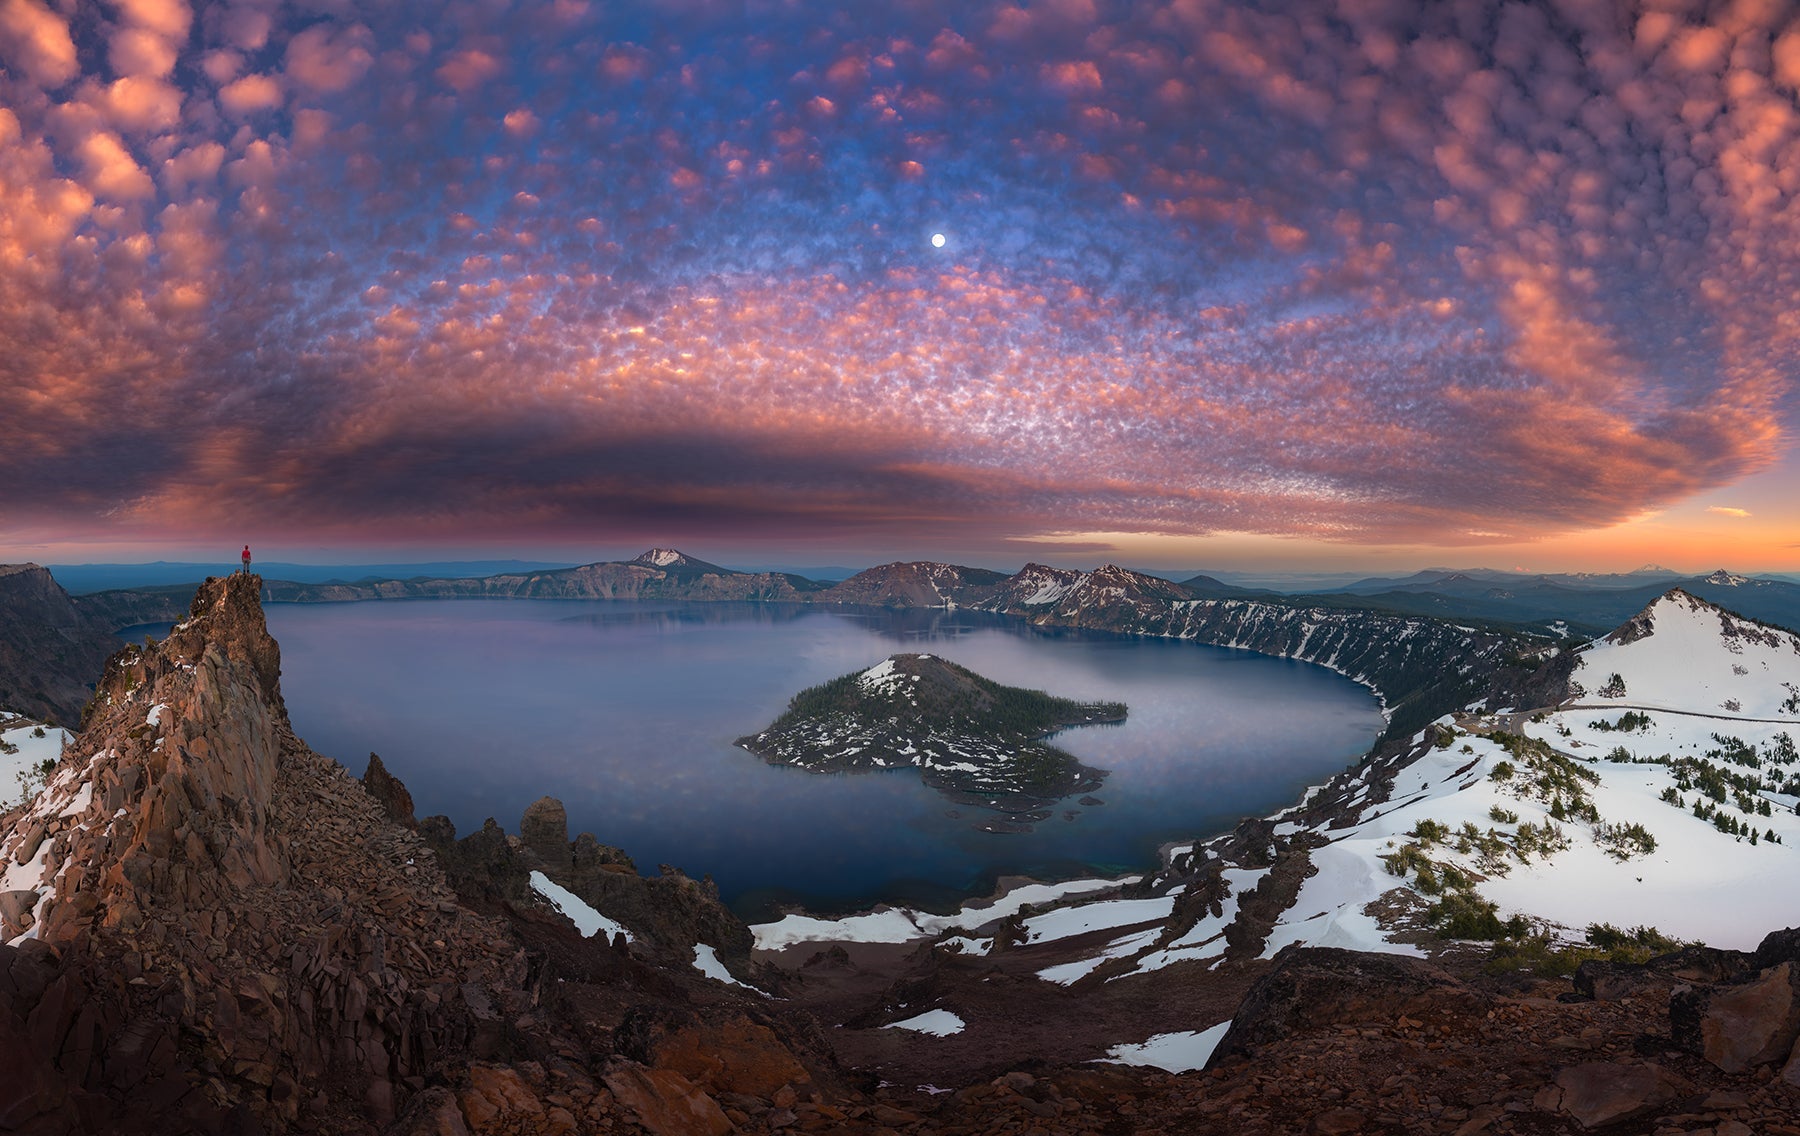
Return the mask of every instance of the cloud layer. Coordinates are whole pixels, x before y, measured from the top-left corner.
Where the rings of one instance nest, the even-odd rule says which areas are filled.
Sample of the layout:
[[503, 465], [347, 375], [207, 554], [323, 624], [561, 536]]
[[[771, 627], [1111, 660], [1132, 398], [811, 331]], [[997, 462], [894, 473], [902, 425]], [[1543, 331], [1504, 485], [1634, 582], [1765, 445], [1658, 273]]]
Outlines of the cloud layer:
[[0, 526], [62, 532], [278, 532], [329, 541], [726, 530], [811, 540], [1233, 530], [1351, 541], [1503, 542], [1613, 523], [1764, 469], [1783, 452], [1800, 336], [1800, 23], [1783, 0], [1715, 4], [1298, 2], [724, 3], [309, 4], [0, 0]]

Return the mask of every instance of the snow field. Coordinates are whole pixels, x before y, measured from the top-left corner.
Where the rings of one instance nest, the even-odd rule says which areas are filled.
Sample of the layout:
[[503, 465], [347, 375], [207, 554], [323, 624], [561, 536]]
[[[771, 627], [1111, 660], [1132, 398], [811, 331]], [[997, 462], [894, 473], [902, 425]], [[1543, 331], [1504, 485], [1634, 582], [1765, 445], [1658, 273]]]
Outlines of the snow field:
[[714, 980], [753, 991], [766, 997], [772, 997], [767, 992], [743, 982], [732, 976], [717, 955], [716, 949], [709, 944], [697, 943], [694, 947], [693, 966], [704, 975]]
[[1109, 1051], [1109, 1059], [1116, 1063], [1160, 1068], [1171, 1073], [1182, 1073], [1202, 1069], [1232, 1024], [1228, 1021], [1201, 1031], [1188, 1031], [1155, 1035], [1143, 1042], [1115, 1045]]
[[623, 934], [627, 942], [635, 941], [632, 933], [621, 924], [603, 915], [572, 892], [551, 880], [543, 872], [534, 870], [530, 874], [531, 887], [561, 913], [573, 921], [583, 937], [592, 937], [598, 933], [604, 933], [609, 939], [616, 934]]
[[[1521, 915], [1562, 926], [1578, 938], [1591, 923], [1654, 927], [1668, 935], [1735, 949], [1751, 949], [1773, 928], [1799, 924], [1800, 818], [1786, 813], [1753, 820], [1759, 830], [1774, 829], [1784, 843], [1752, 845], [1658, 798], [1676, 779], [1666, 767], [1646, 764], [1581, 763], [1601, 779], [1585, 790], [1605, 824], [1639, 824], [1655, 839], [1655, 851], [1620, 860], [1597, 841], [1591, 826], [1577, 819], [1554, 820], [1546, 803], [1519, 793], [1523, 772], [1504, 782], [1491, 778], [1497, 764], [1522, 764], [1494, 740], [1459, 733], [1450, 749], [1433, 750], [1398, 775], [1389, 802], [1369, 808], [1365, 819], [1311, 854], [1318, 873], [1308, 878], [1266, 943], [1265, 959], [1291, 943], [1418, 954], [1417, 948], [1393, 941], [1363, 909], [1403, 881], [1389, 872], [1381, 857], [1399, 850], [1423, 820], [1445, 825], [1453, 836], [1422, 851], [1434, 863], [1452, 865], [1478, 880], [1477, 893], [1498, 905], [1502, 917]], [[1479, 832], [1516, 833], [1521, 824], [1558, 826], [1570, 847], [1527, 863], [1508, 853], [1506, 874], [1482, 870], [1478, 852], [1458, 853], [1455, 834], [1467, 822]], [[1495, 820], [1494, 809], [1519, 817], [1516, 823]]]
[[1130, 876], [1110, 880], [1102, 879], [1073, 880], [1055, 884], [1028, 884], [1010, 890], [989, 906], [966, 906], [947, 916], [898, 908], [883, 908], [834, 920], [789, 913], [780, 920], [750, 926], [758, 949], [777, 950], [803, 943], [826, 942], [902, 943], [939, 936], [948, 931], [968, 932], [1017, 913], [1026, 905], [1040, 905], [1064, 898], [1113, 889], [1138, 877]]
[[942, 1009], [934, 1009], [904, 1020], [892, 1023], [882, 1027], [889, 1029], [898, 1028], [939, 1037], [948, 1036], [962, 1031], [966, 1024], [962, 1018], [948, 1010]]
[[0, 752], [0, 812], [24, 803], [25, 789], [21, 779], [47, 760], [54, 762], [60, 758], [63, 746], [73, 737], [68, 731], [53, 727], [43, 727], [44, 737], [32, 736], [37, 724], [31, 723], [1, 732], [0, 739], [18, 749], [16, 753]]

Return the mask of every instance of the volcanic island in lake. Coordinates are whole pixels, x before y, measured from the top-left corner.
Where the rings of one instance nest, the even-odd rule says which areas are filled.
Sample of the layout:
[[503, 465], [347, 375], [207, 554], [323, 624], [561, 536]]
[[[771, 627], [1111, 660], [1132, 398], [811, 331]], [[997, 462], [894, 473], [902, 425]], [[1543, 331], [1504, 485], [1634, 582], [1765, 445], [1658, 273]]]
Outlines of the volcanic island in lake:
[[930, 654], [898, 654], [866, 670], [848, 674], [795, 695], [784, 714], [762, 732], [738, 739], [737, 744], [775, 764], [791, 765], [818, 773], [860, 772], [913, 766], [919, 768], [925, 783], [954, 802], [1002, 813], [1002, 818], [982, 822], [979, 827], [995, 831], [1022, 831], [1049, 816], [1056, 801], [1096, 790], [1106, 775], [1042, 740], [1063, 728], [1124, 721], [1128, 710], [1122, 702], [1077, 702], [1037, 691], [1003, 685]]

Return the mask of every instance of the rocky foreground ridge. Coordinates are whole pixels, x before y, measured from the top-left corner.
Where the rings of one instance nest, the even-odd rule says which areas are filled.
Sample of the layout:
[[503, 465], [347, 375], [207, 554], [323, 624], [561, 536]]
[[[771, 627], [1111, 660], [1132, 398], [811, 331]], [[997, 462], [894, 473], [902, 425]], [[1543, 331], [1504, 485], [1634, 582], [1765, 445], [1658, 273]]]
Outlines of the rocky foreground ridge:
[[[443, 818], [414, 819], [408, 793], [374, 759], [360, 782], [293, 736], [280, 695], [280, 652], [264, 626], [253, 575], [209, 581], [167, 640], [113, 656], [83, 725], [41, 795], [0, 822], [0, 1131], [469, 1134], [640, 1132], [1044, 1133], [1623, 1132], [1800, 1133], [1800, 931], [1775, 934], [1755, 952], [1688, 950], [1641, 965], [1589, 965], [1572, 982], [1329, 949], [1292, 948], [1267, 961], [1248, 942], [1221, 962], [1066, 985], [1041, 978], [1045, 964], [1095, 950], [1117, 935], [1116, 925], [1035, 947], [1018, 916], [967, 929], [994, 941], [984, 956], [942, 941], [887, 960], [841, 950], [752, 960], [746, 933], [701, 881], [639, 875], [624, 854], [584, 834], [569, 841], [560, 805], [540, 800], [512, 836], [493, 823], [460, 838]], [[1087, 1062], [1112, 1041], [1231, 1020], [1209, 1071], [1178, 1075]], [[619, 930], [586, 937], [542, 898], [552, 882]], [[894, 1027], [945, 1004], [962, 1008], [969, 1029], [938, 1038]], [[1199, 863], [1188, 864], [1198, 919], [1219, 907]]]

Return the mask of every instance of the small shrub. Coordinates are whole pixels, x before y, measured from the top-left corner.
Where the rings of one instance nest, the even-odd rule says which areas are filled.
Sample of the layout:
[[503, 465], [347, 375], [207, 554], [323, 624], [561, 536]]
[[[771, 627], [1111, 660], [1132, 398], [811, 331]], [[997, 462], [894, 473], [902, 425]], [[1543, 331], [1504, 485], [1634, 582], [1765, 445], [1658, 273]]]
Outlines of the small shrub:
[[1624, 861], [1634, 855], [1651, 855], [1656, 849], [1655, 837], [1639, 823], [1633, 822], [1625, 825], [1601, 824], [1595, 828], [1595, 839], [1611, 856]]
[[1490, 808], [1489, 816], [1494, 822], [1505, 824], [1516, 824], [1519, 818], [1517, 813], [1496, 805]]
[[1443, 937], [1453, 939], [1494, 941], [1508, 937], [1522, 937], [1529, 931], [1525, 919], [1518, 916], [1502, 921], [1497, 914], [1497, 905], [1470, 891], [1449, 892], [1428, 908], [1427, 915], [1434, 929]]
[[1409, 834], [1419, 841], [1420, 845], [1427, 848], [1442, 841], [1449, 835], [1450, 831], [1445, 825], [1432, 819], [1427, 818], [1418, 822], [1413, 832]]
[[1516, 772], [1516, 768], [1511, 762], [1503, 760], [1496, 763], [1490, 773], [1490, 779], [1499, 782], [1505, 782], [1511, 779]]

